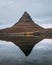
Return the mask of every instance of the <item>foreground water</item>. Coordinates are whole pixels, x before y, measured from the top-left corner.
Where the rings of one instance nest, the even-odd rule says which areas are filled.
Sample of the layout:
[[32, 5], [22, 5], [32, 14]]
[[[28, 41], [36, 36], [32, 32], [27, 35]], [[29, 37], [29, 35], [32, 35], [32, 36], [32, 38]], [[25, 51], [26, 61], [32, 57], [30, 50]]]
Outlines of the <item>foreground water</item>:
[[52, 65], [52, 39], [44, 39], [42, 40], [38, 43], [35, 45], [34, 46], [31, 52], [27, 57], [23, 52], [19, 47], [20, 46], [17, 46], [13, 43], [8, 41], [4, 41], [0, 40], [0, 65]]

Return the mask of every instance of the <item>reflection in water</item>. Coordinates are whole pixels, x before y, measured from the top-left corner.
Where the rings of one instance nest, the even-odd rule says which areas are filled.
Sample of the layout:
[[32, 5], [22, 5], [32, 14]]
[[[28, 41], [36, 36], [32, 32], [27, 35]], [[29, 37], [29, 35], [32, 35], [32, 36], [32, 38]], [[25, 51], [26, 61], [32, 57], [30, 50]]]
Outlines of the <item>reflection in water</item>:
[[32, 50], [32, 49], [34, 46], [36, 44], [41, 41], [44, 37], [28, 37], [24, 36], [26, 37], [9, 37], [5, 38], [7, 37], [3, 38], [5, 37], [0, 38], [1, 40], [10, 41], [14, 43], [15, 44], [20, 47], [20, 48], [24, 53], [27, 57], [28, 56]]
[[[4, 40], [4, 41], [0, 41], [0, 65], [52, 65], [52, 39], [44, 39], [44, 37], [19, 37], [17, 38], [17, 37], [0, 38], [0, 40]], [[25, 53], [25, 55], [22, 52], [23, 51]], [[14, 44], [10, 43], [13, 42]], [[14, 45], [15, 43], [17, 46]], [[8, 42], [9, 40], [10, 42]], [[32, 50], [33, 47], [33, 50]], [[39, 43], [37, 44], [37, 43]], [[20, 49], [22, 49], [20, 50]], [[21, 51], [21, 50], [23, 50]], [[44, 40], [43, 39], [44, 39]], [[42, 40], [42, 41], [41, 40]], [[6, 41], [7, 41], [7, 42]], [[41, 41], [41, 42], [40, 41]], [[3, 43], [3, 44], [2, 44]], [[36, 45], [35, 45], [36, 44]], [[2, 48], [3, 47], [3, 48]], [[20, 49], [19, 48], [20, 48]], [[25, 56], [26, 55], [26, 56]]]

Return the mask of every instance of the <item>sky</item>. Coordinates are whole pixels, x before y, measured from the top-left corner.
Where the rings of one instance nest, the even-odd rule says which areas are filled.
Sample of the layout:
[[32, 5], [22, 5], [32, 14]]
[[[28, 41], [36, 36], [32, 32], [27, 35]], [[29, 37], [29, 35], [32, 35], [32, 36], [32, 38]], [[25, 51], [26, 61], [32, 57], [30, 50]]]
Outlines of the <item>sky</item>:
[[51, 28], [52, 26], [52, 0], [0, 0], [0, 29], [8, 27], [10, 27], [16, 23], [18, 21], [25, 11], [27, 11], [30, 15], [34, 22], [45, 28]]

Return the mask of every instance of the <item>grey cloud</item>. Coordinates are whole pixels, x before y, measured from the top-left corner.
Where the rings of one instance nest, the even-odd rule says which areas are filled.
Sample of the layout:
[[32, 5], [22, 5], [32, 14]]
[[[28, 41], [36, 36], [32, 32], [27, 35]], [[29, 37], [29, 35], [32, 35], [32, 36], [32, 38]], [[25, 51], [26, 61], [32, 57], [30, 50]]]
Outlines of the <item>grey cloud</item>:
[[[7, 26], [7, 23], [8, 23], [8, 26], [10, 26], [13, 25], [15, 22], [19, 20], [19, 18], [21, 17], [24, 11], [27, 11], [31, 16], [34, 21], [34, 19], [38, 20], [39, 22], [38, 22], [39, 24], [44, 24], [44, 23], [47, 24], [47, 23], [52, 23], [52, 19], [51, 18], [52, 18], [52, 0], [32, 0], [30, 1], [30, 0], [23, 0], [22, 2], [21, 0], [0, 0], [0, 25], [2, 27], [2, 25], [4, 26], [4, 25]], [[45, 19], [45, 18], [47, 18]], [[38, 19], [39, 19], [39, 20]], [[41, 22], [42, 21], [42, 22]], [[2, 23], [1, 23], [2, 22]]]

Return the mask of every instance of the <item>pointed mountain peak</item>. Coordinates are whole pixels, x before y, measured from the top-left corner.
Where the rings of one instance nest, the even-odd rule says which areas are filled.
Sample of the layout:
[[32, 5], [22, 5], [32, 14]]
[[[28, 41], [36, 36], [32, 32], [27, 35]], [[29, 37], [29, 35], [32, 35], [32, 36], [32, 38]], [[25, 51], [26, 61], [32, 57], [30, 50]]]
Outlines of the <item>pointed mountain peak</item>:
[[25, 11], [24, 13], [18, 22], [27, 22], [32, 21], [32, 19], [29, 14]]
[[23, 15], [25, 15], [29, 16], [29, 14], [25, 11]]
[[31, 19], [30, 15], [25, 11], [22, 17], [28, 18]]
[[25, 10], [24, 14], [28, 14]]

